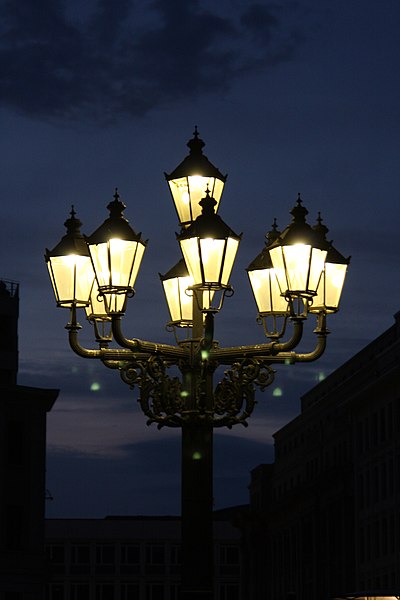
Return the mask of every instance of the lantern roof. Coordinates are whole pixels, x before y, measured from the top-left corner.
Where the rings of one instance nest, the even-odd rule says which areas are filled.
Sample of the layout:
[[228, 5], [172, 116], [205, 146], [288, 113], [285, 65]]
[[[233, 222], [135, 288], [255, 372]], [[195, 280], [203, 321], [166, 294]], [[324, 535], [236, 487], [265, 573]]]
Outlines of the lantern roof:
[[97, 244], [105, 242], [113, 238], [129, 241], [140, 241], [145, 244], [148, 242], [141, 240], [141, 232], [137, 233], [133, 230], [128, 221], [123, 214], [126, 206], [120, 199], [118, 188], [115, 188], [114, 199], [108, 204], [107, 208], [111, 215], [94, 231], [92, 235], [86, 237], [87, 243], [90, 244]]
[[249, 265], [246, 270], [248, 271], [271, 268], [273, 267], [269, 252], [269, 248], [276, 240], [281, 235], [277, 228], [277, 223], [275, 218], [271, 230], [266, 234], [266, 238], [265, 245], [263, 249]]
[[186, 143], [190, 150], [189, 155], [169, 174], [165, 173], [166, 180], [171, 180], [194, 175], [199, 175], [207, 177], [214, 177], [225, 182], [227, 178], [227, 175], [223, 175], [209, 160], [203, 153], [203, 148], [205, 144], [203, 140], [199, 138], [199, 134], [196, 126], [193, 135], [194, 137]]
[[320, 237], [325, 249], [327, 250], [326, 262], [330, 263], [341, 264], [349, 264], [351, 257], [346, 258], [332, 245], [332, 241], [327, 240], [326, 236], [329, 230], [326, 226], [322, 221], [321, 213], [318, 212], [317, 224], [312, 228], [317, 232]]
[[199, 203], [202, 208], [202, 212], [181, 234], [177, 234], [177, 239], [180, 240], [196, 237], [201, 238], [205, 238], [224, 239], [230, 237], [241, 239], [242, 234], [238, 235], [224, 222], [220, 216], [216, 214], [214, 208], [216, 204], [215, 199], [211, 197], [209, 189], [207, 189], [205, 197]]
[[67, 231], [58, 244], [51, 250], [46, 249], [46, 257], [59, 256], [66, 256], [72, 254], [85, 256], [89, 256], [88, 250], [84, 235], [81, 233], [80, 228], [82, 224], [80, 220], [76, 218], [76, 213], [72, 204], [70, 216], [65, 222], [64, 225], [66, 227]]
[[290, 212], [293, 218], [291, 223], [287, 226], [271, 246], [272, 248], [300, 243], [309, 244], [316, 248], [325, 249], [323, 241], [319, 233], [312, 228], [306, 221], [307, 209], [303, 206], [301, 197], [299, 192], [296, 204]]
[[183, 258], [170, 269], [169, 269], [167, 273], [163, 275], [159, 274], [161, 281], [163, 281], [179, 277], [188, 277], [189, 275], [186, 264]]

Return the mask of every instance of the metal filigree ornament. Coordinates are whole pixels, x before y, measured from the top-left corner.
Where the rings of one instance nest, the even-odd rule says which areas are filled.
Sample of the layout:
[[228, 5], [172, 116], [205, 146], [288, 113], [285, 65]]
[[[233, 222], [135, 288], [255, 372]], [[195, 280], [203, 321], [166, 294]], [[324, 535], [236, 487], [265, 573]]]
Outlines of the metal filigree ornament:
[[127, 363], [120, 366], [121, 379], [133, 388], [137, 386], [139, 390], [139, 404], [144, 414], [148, 417], [147, 424], [157, 423], [159, 428], [164, 426], [179, 427], [187, 420], [207, 421], [214, 427], [231, 427], [237, 424], [247, 425], [247, 419], [252, 413], [256, 403], [255, 396], [256, 387], [262, 391], [273, 382], [275, 372], [265, 360], [247, 359], [234, 363], [231, 369], [225, 371], [223, 379], [216, 386], [211, 399], [206, 400], [207, 377], [212, 377], [213, 368], [203, 369], [203, 377], [196, 380], [196, 384], [190, 392], [185, 389], [180, 379], [176, 376], [171, 377], [167, 372], [170, 365], [159, 357], [153, 356], [147, 360]]

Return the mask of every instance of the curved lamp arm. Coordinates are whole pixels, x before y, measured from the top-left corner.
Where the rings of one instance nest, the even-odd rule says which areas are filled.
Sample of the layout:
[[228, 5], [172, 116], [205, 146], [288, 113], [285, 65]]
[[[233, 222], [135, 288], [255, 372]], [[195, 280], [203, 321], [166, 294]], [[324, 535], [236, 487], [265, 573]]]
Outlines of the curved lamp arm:
[[156, 343], [135, 339], [130, 340], [126, 338], [122, 332], [121, 323], [121, 314], [114, 314], [112, 317], [112, 330], [115, 341], [121, 346], [140, 353], [155, 354], [162, 355], [165, 359], [176, 360], [182, 359], [188, 357], [188, 352], [186, 349], [165, 344]]
[[262, 356], [264, 357], [275, 356], [283, 352], [287, 352], [296, 347], [302, 338], [303, 330], [303, 319], [296, 319], [298, 318], [292, 320], [294, 324], [291, 338], [284, 342], [280, 342], [272, 341], [267, 343], [248, 346], [241, 346], [222, 348], [216, 348], [210, 351], [210, 358], [214, 359], [222, 364], [231, 364], [231, 363], [241, 359], [244, 355], [248, 355], [250, 357]]

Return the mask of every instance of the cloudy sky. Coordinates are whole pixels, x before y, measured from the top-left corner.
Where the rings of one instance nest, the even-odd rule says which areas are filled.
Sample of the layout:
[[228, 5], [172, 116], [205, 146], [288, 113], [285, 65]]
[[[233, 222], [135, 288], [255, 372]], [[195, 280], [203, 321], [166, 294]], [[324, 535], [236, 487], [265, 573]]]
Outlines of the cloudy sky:
[[[179, 228], [164, 177], [184, 158], [195, 124], [206, 144], [205, 154], [228, 178], [219, 212], [225, 221], [244, 236], [231, 280], [236, 292], [217, 317], [215, 337], [224, 345], [264, 341], [244, 269], [260, 250], [274, 217], [283, 229], [300, 191], [313, 224], [320, 209], [336, 247], [352, 260], [340, 312], [329, 320], [329, 347], [319, 363], [278, 368], [275, 384], [261, 395], [249, 427], [217, 432], [215, 446], [215, 507], [246, 502], [250, 469], [273, 458], [272, 433], [298, 413], [300, 396], [389, 326], [400, 306], [398, 230], [400, 218], [400, 50], [399, 45], [400, 5], [397, 0], [335, 0], [261, 1], [105, 0], [0, 0], [0, 188], [2, 207], [0, 249], [1, 277], [20, 282], [20, 384], [61, 389], [59, 398], [48, 418], [48, 456], [47, 485], [54, 498], [47, 506], [49, 516], [102, 516], [106, 514], [179, 513], [179, 431], [148, 428], [137, 404], [137, 396], [112, 372], [90, 360], [79, 359], [68, 348], [65, 329], [69, 312], [56, 308], [43, 259], [44, 247], [52, 248], [64, 233], [63, 224], [73, 203], [88, 235], [107, 217], [106, 207], [117, 185], [127, 206], [126, 218], [149, 242], [125, 321], [126, 336], [173, 343], [164, 327], [168, 317], [157, 273], [165, 273], [180, 257], [174, 234]], [[91, 330], [85, 324], [82, 338], [91, 345]], [[302, 350], [311, 348], [311, 335]]]

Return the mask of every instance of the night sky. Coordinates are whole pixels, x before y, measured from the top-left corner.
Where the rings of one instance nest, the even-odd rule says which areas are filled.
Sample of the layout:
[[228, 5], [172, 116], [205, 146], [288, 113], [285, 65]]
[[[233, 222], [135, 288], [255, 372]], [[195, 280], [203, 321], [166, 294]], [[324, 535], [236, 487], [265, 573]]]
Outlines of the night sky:
[[[125, 335], [173, 344], [173, 338], [164, 328], [168, 315], [158, 275], [169, 270], [181, 256], [174, 234], [180, 229], [163, 173], [172, 171], [188, 152], [186, 145], [196, 125], [205, 144], [204, 153], [228, 178], [219, 211], [225, 222], [244, 235], [231, 279], [235, 292], [216, 319], [215, 336], [222, 345], [264, 342], [263, 330], [256, 322], [256, 309], [244, 269], [260, 251], [275, 216], [282, 230], [288, 223], [299, 191], [314, 225], [319, 209], [336, 248], [352, 258], [340, 311], [327, 321], [331, 331], [325, 356], [315, 364], [278, 367], [274, 385], [258, 396], [258, 404], [248, 427], [217, 432], [215, 443], [215, 508], [246, 502], [251, 468], [273, 459], [273, 433], [299, 413], [300, 396], [387, 328], [400, 307], [398, 228], [400, 221], [400, 4], [398, 0], [268, 1], [221, 0], [216, 1], [52, 0], [0, 0], [1, 264], [0, 277], [20, 282], [19, 384], [60, 389], [60, 396], [48, 418], [47, 486], [54, 499], [47, 502], [48, 516], [84, 517], [111, 514], [179, 514], [180, 431], [147, 427], [135, 395], [115, 373], [92, 361], [81, 359], [69, 350], [65, 328], [70, 313], [56, 307], [43, 257], [45, 248], [53, 248], [65, 231], [63, 224], [73, 205], [88, 235], [107, 217], [106, 207], [118, 186], [131, 225], [149, 242], [125, 319]], [[83, 340], [92, 346], [90, 329], [82, 314]], [[311, 350], [312, 339], [307, 337], [301, 351]]]

